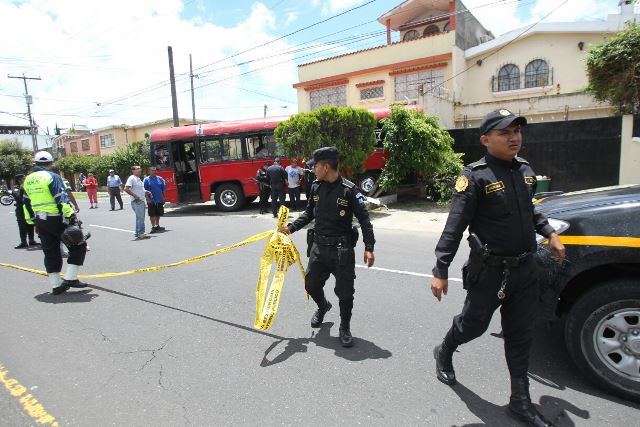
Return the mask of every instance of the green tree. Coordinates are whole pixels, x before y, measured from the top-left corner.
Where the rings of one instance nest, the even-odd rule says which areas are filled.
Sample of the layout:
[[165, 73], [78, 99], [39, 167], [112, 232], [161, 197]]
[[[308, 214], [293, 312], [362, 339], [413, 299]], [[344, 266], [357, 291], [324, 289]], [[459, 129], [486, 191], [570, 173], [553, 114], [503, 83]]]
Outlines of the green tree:
[[294, 115], [289, 119], [279, 124], [275, 130], [275, 141], [282, 146], [285, 154], [289, 157], [299, 157], [310, 158], [315, 149], [325, 146], [335, 146], [340, 152], [340, 159], [341, 169], [348, 177], [353, 178], [359, 176], [364, 170], [363, 166], [365, 159], [375, 150], [375, 136], [376, 120], [374, 115], [368, 111], [360, 108], [326, 106], [309, 113], [302, 113]]
[[416, 173], [419, 183], [426, 186], [427, 193], [437, 200], [448, 200], [451, 195], [451, 185], [455, 177], [462, 171], [463, 165], [461, 160], [462, 154], [453, 152], [453, 139], [448, 132], [439, 125], [437, 118], [426, 115], [420, 111], [406, 109], [400, 105], [391, 105], [391, 116], [382, 121], [384, 137], [383, 145], [387, 154], [387, 159], [385, 167], [378, 181], [380, 191], [387, 191], [395, 189], [401, 181], [411, 174]]
[[587, 73], [589, 81], [587, 91], [593, 94], [597, 100], [611, 103], [620, 114], [640, 114], [640, 24], [628, 24], [626, 29], [601, 44], [594, 47], [589, 51], [587, 58]]
[[8, 184], [14, 176], [19, 173], [26, 174], [29, 170], [33, 162], [33, 155], [31, 150], [23, 148], [17, 140], [4, 140], [0, 142], [0, 165], [0, 178], [5, 179]]

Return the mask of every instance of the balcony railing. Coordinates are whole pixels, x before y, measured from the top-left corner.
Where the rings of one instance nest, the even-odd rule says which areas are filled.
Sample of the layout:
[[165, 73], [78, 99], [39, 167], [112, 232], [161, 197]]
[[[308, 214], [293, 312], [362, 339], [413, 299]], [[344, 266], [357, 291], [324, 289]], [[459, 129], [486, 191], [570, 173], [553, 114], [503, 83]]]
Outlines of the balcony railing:
[[516, 76], [492, 76], [491, 81], [492, 92], [501, 92], [515, 90], [549, 86], [554, 84], [553, 68], [547, 72], [525, 73], [520, 73]]

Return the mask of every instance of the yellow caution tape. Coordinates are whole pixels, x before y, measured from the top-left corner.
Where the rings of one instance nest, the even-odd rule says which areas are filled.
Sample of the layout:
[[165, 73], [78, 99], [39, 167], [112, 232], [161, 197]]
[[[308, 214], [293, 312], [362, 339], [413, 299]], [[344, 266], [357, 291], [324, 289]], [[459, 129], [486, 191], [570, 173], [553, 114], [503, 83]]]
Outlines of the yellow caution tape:
[[[297, 249], [289, 236], [278, 231], [279, 228], [286, 225], [289, 209], [282, 204], [278, 217], [277, 228], [265, 244], [265, 248], [260, 261], [260, 272], [256, 288], [256, 309], [254, 327], [263, 330], [269, 329], [277, 313], [286, 271], [292, 265], [297, 262], [301, 271], [303, 282], [305, 278], [304, 271]], [[271, 275], [273, 262], [276, 266], [276, 271], [269, 287], [269, 280]]]
[[[285, 226], [290, 209], [281, 205], [278, 217], [277, 226], [275, 230], [259, 233], [233, 245], [194, 257], [173, 263], [119, 272], [111, 272], [77, 276], [83, 279], [116, 277], [127, 275], [145, 273], [197, 262], [209, 257], [230, 251], [253, 242], [268, 238], [260, 263], [260, 271], [256, 291], [256, 311], [254, 327], [264, 330], [269, 329], [277, 313], [285, 275], [288, 268], [296, 262], [299, 266], [304, 283], [305, 276], [299, 253], [293, 242], [289, 236], [278, 231], [280, 227]], [[11, 268], [40, 275], [47, 276], [45, 271], [30, 268], [6, 263], [0, 263], [0, 267]], [[276, 271], [270, 286], [269, 282], [273, 263], [276, 263]]]

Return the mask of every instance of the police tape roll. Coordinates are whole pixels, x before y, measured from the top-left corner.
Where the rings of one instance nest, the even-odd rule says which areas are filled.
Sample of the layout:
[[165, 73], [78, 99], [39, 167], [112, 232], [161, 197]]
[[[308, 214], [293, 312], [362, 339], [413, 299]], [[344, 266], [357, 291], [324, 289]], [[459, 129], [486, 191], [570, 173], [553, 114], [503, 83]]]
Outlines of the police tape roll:
[[[117, 277], [121, 276], [151, 272], [197, 262], [207, 258], [227, 252], [260, 240], [267, 239], [263, 253], [260, 260], [260, 268], [256, 292], [256, 309], [254, 327], [263, 330], [269, 329], [277, 313], [280, 297], [284, 283], [285, 274], [288, 268], [296, 262], [299, 266], [304, 284], [305, 276], [299, 253], [290, 236], [278, 231], [280, 227], [286, 225], [289, 209], [282, 205], [279, 212], [276, 229], [251, 236], [233, 245], [177, 262], [161, 265], [119, 272], [110, 272], [94, 274], [81, 275], [77, 277], [84, 279]], [[40, 275], [47, 276], [45, 271], [35, 269], [7, 263], [0, 263], [0, 267], [11, 268]], [[275, 262], [276, 269], [273, 279], [269, 285], [272, 267]]]

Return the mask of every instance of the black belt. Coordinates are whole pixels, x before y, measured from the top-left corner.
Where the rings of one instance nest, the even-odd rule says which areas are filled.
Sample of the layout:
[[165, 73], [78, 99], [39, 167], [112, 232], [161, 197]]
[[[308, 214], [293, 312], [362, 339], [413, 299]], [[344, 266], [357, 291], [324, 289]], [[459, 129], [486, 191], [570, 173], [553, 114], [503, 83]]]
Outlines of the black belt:
[[490, 255], [484, 259], [484, 263], [489, 266], [515, 267], [526, 260], [533, 252], [526, 252], [516, 256], [504, 256]]
[[348, 236], [325, 236], [314, 233], [314, 242], [319, 245], [326, 246], [337, 246], [339, 245], [348, 246], [350, 240]]

